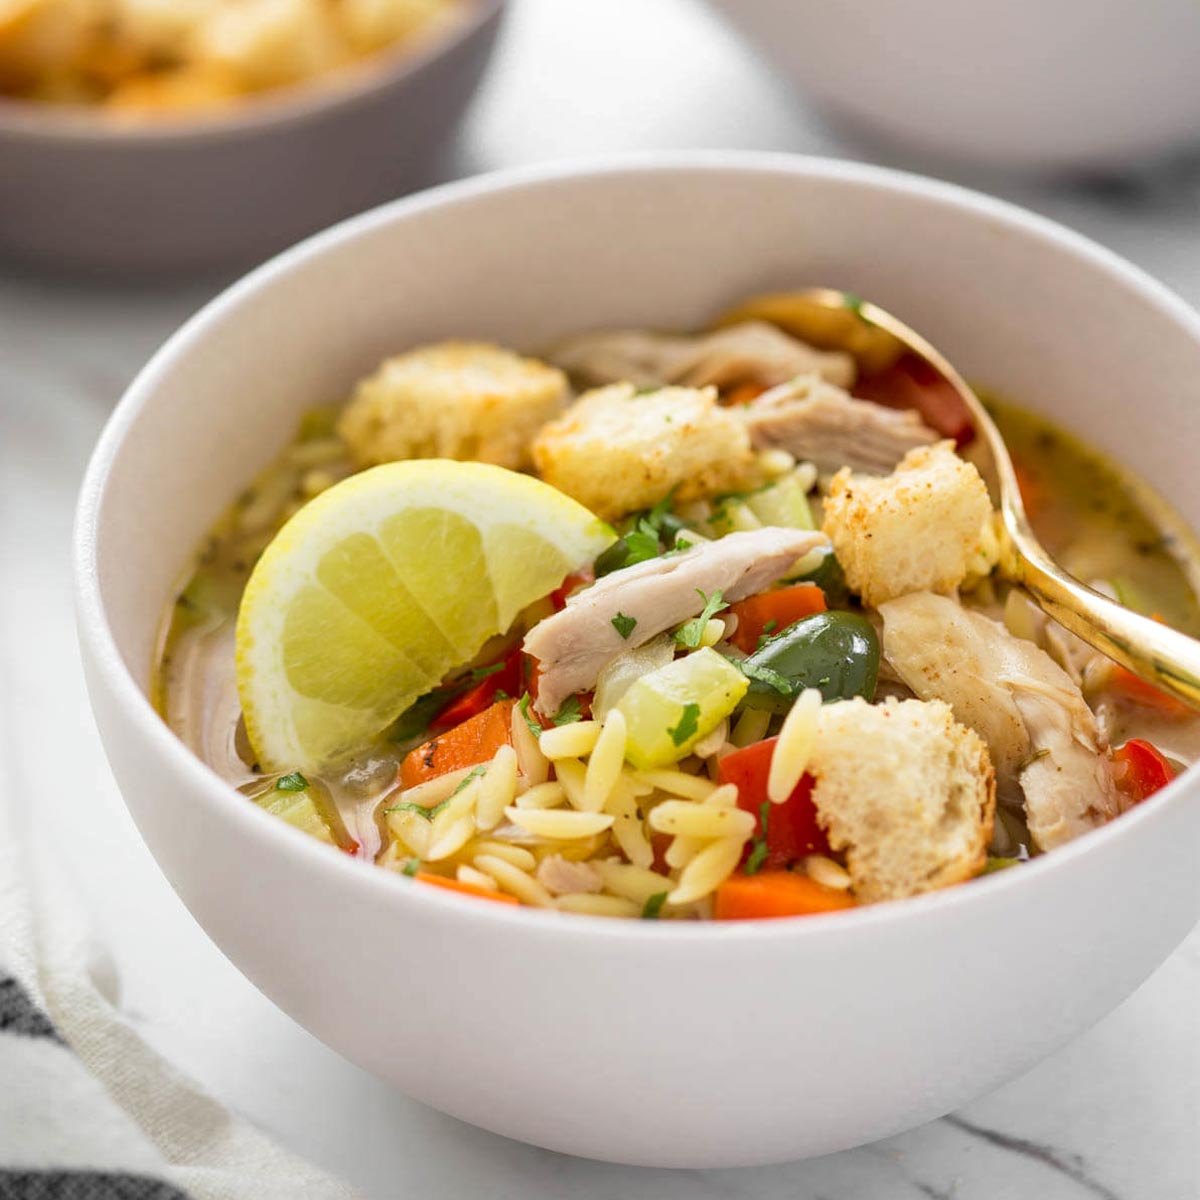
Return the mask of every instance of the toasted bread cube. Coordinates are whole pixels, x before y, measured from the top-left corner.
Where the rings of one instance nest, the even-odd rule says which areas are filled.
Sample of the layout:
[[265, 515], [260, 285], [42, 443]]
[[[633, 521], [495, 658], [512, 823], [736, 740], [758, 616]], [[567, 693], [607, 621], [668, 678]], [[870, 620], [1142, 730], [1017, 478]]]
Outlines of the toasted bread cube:
[[386, 360], [373, 374], [360, 382], [339, 423], [339, 430], [360, 466], [410, 458], [435, 457], [483, 461], [518, 470], [529, 462], [529, 444], [539, 427], [560, 412], [568, 397], [567, 377], [557, 369], [487, 343], [445, 342], [417, 349]]
[[744, 477], [752, 459], [749, 437], [742, 423], [716, 403], [716, 388], [667, 387], [639, 394], [631, 383], [619, 383], [587, 392], [558, 420], [546, 426], [533, 443], [533, 459], [538, 472], [548, 482], [608, 520], [653, 505], [677, 487], [675, 499], [684, 501], [731, 489]]
[[190, 43], [190, 58], [229, 70], [247, 90], [263, 89], [304, 80], [335, 67], [349, 57], [348, 49], [327, 5], [320, 0], [241, 0], [240, 4], [222, 5], [196, 29]]
[[807, 768], [815, 780], [813, 800], [833, 850], [844, 852], [854, 891], [860, 901], [873, 902], [915, 895], [970, 879], [984, 867], [994, 819], [995, 783], [993, 767], [984, 742], [973, 731], [956, 722], [949, 706], [940, 701], [894, 700], [876, 706], [858, 698], [824, 705], [819, 713], [817, 743]]
[[881, 478], [854, 474], [845, 468], [835, 475], [824, 505], [823, 530], [831, 541], [850, 588], [872, 607], [913, 591], [949, 592], [961, 584], [978, 557], [986, 525], [990, 526], [992, 510], [986, 487], [976, 467], [955, 455], [951, 441], [916, 448], [905, 455], [892, 474]]
[[110, 0], [115, 28], [122, 40], [133, 44], [162, 62], [177, 62], [185, 55], [188, 44], [203, 23], [212, 18], [221, 5], [219, 0]]
[[451, 0], [339, 0], [335, 11], [347, 38], [359, 53], [368, 53], [401, 41], [430, 23], [451, 16], [453, 7]]
[[131, 75], [115, 86], [104, 101], [106, 107], [128, 114], [145, 114], [215, 107], [232, 102], [242, 94], [236, 79], [225, 69], [215, 65], [203, 63]]
[[45, 76], [71, 71], [87, 43], [92, 12], [87, 0], [4, 0], [0, 5], [0, 90], [18, 93], [34, 87]]

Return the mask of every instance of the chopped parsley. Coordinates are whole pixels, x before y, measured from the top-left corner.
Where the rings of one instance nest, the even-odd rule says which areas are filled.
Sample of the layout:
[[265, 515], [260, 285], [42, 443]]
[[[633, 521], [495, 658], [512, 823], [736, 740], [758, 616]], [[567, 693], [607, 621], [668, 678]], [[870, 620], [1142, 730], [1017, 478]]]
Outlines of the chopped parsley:
[[618, 612], [611, 620], [612, 625], [623, 639], [627, 639], [633, 631], [637, 624], [637, 619], [622, 613]]
[[485, 764], [478, 764], [470, 770], [464, 778], [460, 781], [451, 794], [451, 799], [461, 793], [470, 783], [486, 774], [487, 768]]
[[658, 919], [668, 896], [668, 892], [664, 891], [650, 896], [645, 903], [641, 915], [643, 919]]
[[470, 678], [474, 681], [478, 681], [502, 670], [505, 666], [505, 662], [499, 662], [484, 667], [472, 669], [469, 673]]
[[761, 868], [768, 854], [768, 840], [769, 818], [771, 806], [770, 800], [765, 800], [760, 807], [759, 819], [761, 832], [755, 839], [745, 866], [745, 874], [750, 875], [756, 874]]
[[704, 604], [701, 614], [681, 626], [674, 635], [674, 640], [680, 645], [688, 649], [699, 648], [707, 622], [717, 613], [730, 607], [723, 600], [722, 590], [717, 589], [708, 597], [700, 589], [696, 589]]
[[297, 771], [283, 776], [276, 781], [275, 790], [286, 792], [297, 792], [305, 790], [309, 787], [309, 782], [303, 774]]
[[684, 744], [698, 732], [698, 718], [700, 714], [700, 707], [698, 703], [692, 702], [684, 705], [680, 719], [676, 727], [667, 730], [675, 746], [680, 746]]
[[527, 727], [535, 739], [540, 738], [543, 729], [539, 722], [530, 714], [529, 707], [531, 699], [529, 692], [525, 692], [518, 703], [517, 708]]
[[766, 684], [782, 695], [787, 696], [791, 695], [795, 690], [793, 683], [785, 676], [772, 668], [753, 663], [748, 659], [738, 659], [727, 656], [729, 661], [739, 669], [747, 678]]
[[650, 509], [634, 516], [627, 532], [599, 555], [594, 564], [595, 576], [599, 578], [614, 571], [657, 557], [668, 551], [686, 526], [670, 509], [674, 494], [673, 490]]
[[560, 726], [580, 721], [582, 718], [580, 698], [576, 695], [572, 695], [565, 701], [552, 719], [555, 726]]
[[656, 557], [662, 552], [657, 532], [643, 519], [636, 528], [623, 538], [625, 553], [620, 566], [627, 567]]
[[861, 318], [863, 301], [859, 296], [851, 292], [842, 292], [843, 305], [845, 308]]
[[401, 873], [406, 876], [411, 877], [415, 876], [420, 870], [421, 864], [420, 860], [416, 858], [412, 858], [404, 866]]
[[764, 623], [762, 630], [756, 642], [755, 651], [760, 650], [772, 640], [778, 627], [778, 622], [773, 618]]
[[396, 812], [412, 812], [430, 821], [446, 809], [450, 802], [449, 798], [434, 806], [429, 808], [413, 802], [403, 802], [383, 810], [385, 814]]

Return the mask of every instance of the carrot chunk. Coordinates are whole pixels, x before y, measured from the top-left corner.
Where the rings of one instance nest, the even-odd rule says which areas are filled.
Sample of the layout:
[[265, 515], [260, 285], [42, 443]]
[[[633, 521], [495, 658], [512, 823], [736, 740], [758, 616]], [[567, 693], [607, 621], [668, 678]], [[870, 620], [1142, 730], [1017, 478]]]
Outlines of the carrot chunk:
[[720, 885], [716, 892], [714, 915], [717, 920], [739, 920], [777, 918], [830, 912], [855, 907], [855, 900], [845, 891], [829, 888], [807, 877], [788, 871], [765, 871], [755, 875], [735, 875]]
[[1145, 681], [1120, 664], [1113, 664], [1109, 678], [1110, 686], [1128, 700], [1141, 706], [1153, 709], [1168, 717], [1184, 717], [1190, 713], [1190, 708], [1166, 692]]
[[399, 781], [402, 787], [411, 788], [454, 770], [489, 762], [501, 745], [511, 742], [511, 717], [515, 701], [508, 699], [492, 703], [489, 708], [410, 751], [400, 764]]
[[519, 901], [515, 897], [474, 884], [461, 881], [457, 879], [419, 871], [414, 878], [421, 882], [463, 894], [507, 904], [518, 905]]

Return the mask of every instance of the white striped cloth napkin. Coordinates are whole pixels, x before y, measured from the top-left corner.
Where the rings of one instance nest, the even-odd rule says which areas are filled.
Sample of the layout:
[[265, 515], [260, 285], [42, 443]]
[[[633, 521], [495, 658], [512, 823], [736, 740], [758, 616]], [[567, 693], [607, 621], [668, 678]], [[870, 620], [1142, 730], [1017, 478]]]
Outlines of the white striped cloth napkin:
[[0, 794], [0, 1200], [353, 1200], [357, 1193], [280, 1148], [201, 1091], [147, 1046], [107, 999], [88, 965], [93, 957], [84, 928], [60, 886], [45, 886], [9, 826]]

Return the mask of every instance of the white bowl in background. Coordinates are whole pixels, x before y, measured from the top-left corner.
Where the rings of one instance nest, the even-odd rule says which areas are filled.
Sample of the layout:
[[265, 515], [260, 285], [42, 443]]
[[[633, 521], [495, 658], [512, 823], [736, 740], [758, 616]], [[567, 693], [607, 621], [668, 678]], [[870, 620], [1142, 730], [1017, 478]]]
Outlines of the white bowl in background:
[[465, 0], [462, 16], [425, 40], [382, 51], [333, 75], [246, 98], [229, 107], [133, 123], [102, 110], [0, 98], [0, 258], [59, 269], [120, 275], [218, 268], [259, 259], [336, 220], [413, 188], [460, 119], [481, 78], [495, 41], [505, 0]]
[[804, 93], [835, 116], [900, 150], [971, 165], [1049, 173], [1123, 170], [1200, 141], [1200, 8], [1193, 0], [973, 0], [957, 4], [939, 0], [813, 2], [809, 0], [709, 0]]
[[566, 332], [611, 325], [689, 327], [753, 290], [822, 283], [873, 298], [931, 337], [971, 376], [1079, 431], [1165, 490], [1192, 525], [1200, 524], [1200, 477], [1194, 467], [1200, 371], [1200, 318], [1165, 289], [1111, 253], [1037, 216], [957, 188], [874, 168], [784, 156], [719, 153], [631, 159], [506, 174], [444, 187], [348, 221], [268, 263], [212, 302], [162, 348], [127, 392], [98, 445], [81, 494], [75, 553], [79, 629], [90, 694], [112, 768], [149, 847], [185, 903], [229, 958], [287, 1013], [344, 1055], [444, 1113], [552, 1149], [628, 1163], [699, 1167], [791, 1160], [877, 1139], [937, 1116], [1014, 1077], [1104, 1015], [1146, 978], [1190, 929], [1199, 914], [1200, 774], [1195, 768], [1121, 820], [1028, 866], [925, 897], [821, 917], [739, 924], [622, 922], [479, 904], [350, 860], [277, 821], [223, 783], [169, 732], [145, 698], [158, 627], [188, 558], [221, 509], [289, 439], [302, 409], [337, 399], [384, 355], [433, 338], [469, 335], [533, 349]]

